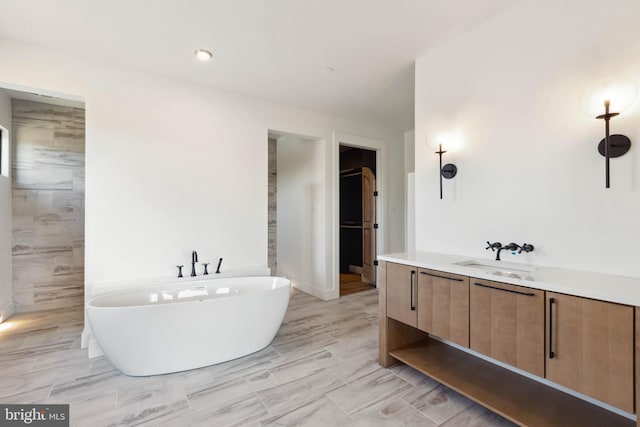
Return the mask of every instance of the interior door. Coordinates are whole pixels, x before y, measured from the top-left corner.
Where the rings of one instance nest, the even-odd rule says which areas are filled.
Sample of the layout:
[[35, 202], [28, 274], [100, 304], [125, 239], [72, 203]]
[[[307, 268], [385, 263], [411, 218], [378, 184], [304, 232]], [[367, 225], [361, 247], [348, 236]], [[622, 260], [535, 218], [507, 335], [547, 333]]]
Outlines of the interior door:
[[376, 220], [376, 206], [374, 193], [376, 188], [375, 177], [372, 171], [367, 167], [362, 167], [362, 235], [363, 249], [363, 267], [361, 276], [361, 280], [366, 283], [372, 284], [376, 284], [376, 270], [374, 264], [376, 257], [376, 229], [374, 228]]

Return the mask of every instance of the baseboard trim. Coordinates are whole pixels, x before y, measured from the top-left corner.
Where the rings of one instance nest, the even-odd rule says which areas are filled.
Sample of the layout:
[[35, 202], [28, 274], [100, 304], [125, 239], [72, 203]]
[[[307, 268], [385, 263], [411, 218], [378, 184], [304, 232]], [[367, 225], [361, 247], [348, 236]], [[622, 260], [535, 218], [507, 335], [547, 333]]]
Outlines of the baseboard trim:
[[11, 302], [0, 308], [0, 323], [1, 323], [5, 321], [14, 314], [15, 310], [15, 305]]
[[85, 323], [85, 326], [81, 335], [81, 348], [83, 349], [87, 348], [92, 337], [92, 333], [91, 331]]
[[297, 289], [301, 291], [316, 297], [325, 301], [339, 298], [339, 291], [337, 292], [334, 290], [326, 289], [315, 286], [312, 284], [300, 281], [296, 279], [291, 278], [292, 286]]
[[88, 356], [90, 359], [102, 356], [104, 355], [104, 353], [100, 346], [94, 338], [91, 338], [88, 345]]

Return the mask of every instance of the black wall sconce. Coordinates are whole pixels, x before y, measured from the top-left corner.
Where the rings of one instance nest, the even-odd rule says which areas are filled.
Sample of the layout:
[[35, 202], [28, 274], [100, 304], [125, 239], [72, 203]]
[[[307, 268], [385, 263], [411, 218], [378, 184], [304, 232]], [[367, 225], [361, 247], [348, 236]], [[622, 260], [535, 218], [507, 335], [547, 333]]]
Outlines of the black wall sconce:
[[439, 156], [439, 170], [440, 192], [440, 199], [443, 199], [443, 183], [442, 178], [450, 179], [456, 176], [457, 172], [457, 168], [454, 164], [450, 163], [442, 165], [442, 155], [448, 151], [442, 149], [442, 144], [439, 144], [436, 152]]
[[605, 157], [605, 187], [610, 189], [610, 158], [620, 157], [628, 152], [631, 146], [631, 141], [627, 136], [618, 134], [610, 135], [610, 119], [620, 114], [616, 112], [610, 112], [610, 100], [608, 99], [604, 101], [605, 113], [597, 116], [596, 119], [602, 119], [605, 123], [605, 138], [601, 140], [598, 146], [599, 153]]

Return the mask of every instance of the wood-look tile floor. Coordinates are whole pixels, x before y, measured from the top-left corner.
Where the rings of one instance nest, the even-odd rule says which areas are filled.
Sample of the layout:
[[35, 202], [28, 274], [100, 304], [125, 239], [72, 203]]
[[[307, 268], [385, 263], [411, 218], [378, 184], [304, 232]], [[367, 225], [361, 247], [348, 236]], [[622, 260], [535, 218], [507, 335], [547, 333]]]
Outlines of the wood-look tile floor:
[[377, 290], [369, 290], [326, 303], [302, 292], [294, 291], [283, 325], [272, 344], [260, 352], [229, 362], [181, 373], [149, 377], [127, 377], [114, 368], [106, 358], [88, 359], [86, 350], [79, 349], [84, 314], [79, 310], [60, 310], [18, 315], [0, 325], [0, 403], [70, 403], [72, 426], [117, 426], [122, 425], [181, 426], [390, 426], [504, 427], [512, 424], [406, 366], [399, 365], [386, 370], [377, 364]]
[[375, 289], [375, 285], [368, 284], [361, 281], [361, 275], [353, 273], [340, 273], [339, 279], [340, 285], [340, 297], [359, 292]]

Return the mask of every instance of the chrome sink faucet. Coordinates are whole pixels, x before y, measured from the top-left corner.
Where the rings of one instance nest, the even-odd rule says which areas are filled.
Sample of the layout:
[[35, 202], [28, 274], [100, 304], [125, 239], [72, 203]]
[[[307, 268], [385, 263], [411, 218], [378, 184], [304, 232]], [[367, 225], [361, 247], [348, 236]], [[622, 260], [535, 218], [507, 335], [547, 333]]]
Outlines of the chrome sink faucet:
[[489, 250], [490, 248], [493, 252], [498, 251], [497, 253], [496, 260], [500, 261], [500, 253], [503, 248], [502, 244], [501, 242], [497, 242], [491, 243], [488, 240], [487, 243], [488, 246], [484, 249]]
[[514, 251], [512, 252], [518, 251], [518, 254], [524, 252], [528, 253], [534, 251], [534, 246], [528, 243], [524, 243], [520, 246], [512, 242], [507, 245], [503, 246], [502, 243], [498, 242], [491, 243], [487, 241], [488, 246], [484, 249], [489, 250], [490, 248], [493, 252], [497, 250], [496, 261], [501, 261], [500, 255], [503, 250]]
[[531, 252], [534, 250], [534, 246], [530, 244], [525, 243], [524, 242], [522, 246], [520, 246], [520, 251], [519, 249], [518, 253], [527, 252], [525, 253]]
[[520, 247], [516, 244], [512, 242], [507, 245], [503, 246], [497, 250], [497, 253], [496, 260], [500, 261], [500, 255], [501, 251], [505, 250], [510, 251], [517, 251]]

